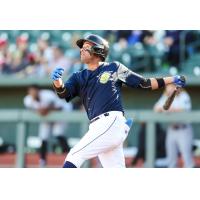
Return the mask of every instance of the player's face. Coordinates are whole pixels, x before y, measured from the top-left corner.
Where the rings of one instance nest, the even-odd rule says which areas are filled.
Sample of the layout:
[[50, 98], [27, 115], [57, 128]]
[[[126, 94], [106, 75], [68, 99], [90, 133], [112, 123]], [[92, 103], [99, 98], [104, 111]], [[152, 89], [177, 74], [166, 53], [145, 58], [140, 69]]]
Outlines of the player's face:
[[28, 89], [28, 93], [31, 97], [32, 96], [33, 99], [37, 99], [38, 97], [38, 92], [39, 92], [37, 88], [34, 88], [32, 87]]
[[85, 42], [83, 45], [83, 46], [80, 51], [80, 53], [81, 61], [86, 64], [90, 63], [93, 57], [93, 56], [90, 52], [90, 50], [93, 45], [93, 44], [89, 42]]

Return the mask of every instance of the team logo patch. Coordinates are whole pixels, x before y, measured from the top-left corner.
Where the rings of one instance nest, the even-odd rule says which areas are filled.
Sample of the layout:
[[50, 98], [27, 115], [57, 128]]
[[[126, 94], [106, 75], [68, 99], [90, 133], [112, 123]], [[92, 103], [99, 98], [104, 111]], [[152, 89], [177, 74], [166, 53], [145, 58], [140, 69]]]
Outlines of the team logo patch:
[[104, 84], [107, 83], [111, 75], [112, 74], [108, 72], [104, 72], [100, 77], [100, 83]]

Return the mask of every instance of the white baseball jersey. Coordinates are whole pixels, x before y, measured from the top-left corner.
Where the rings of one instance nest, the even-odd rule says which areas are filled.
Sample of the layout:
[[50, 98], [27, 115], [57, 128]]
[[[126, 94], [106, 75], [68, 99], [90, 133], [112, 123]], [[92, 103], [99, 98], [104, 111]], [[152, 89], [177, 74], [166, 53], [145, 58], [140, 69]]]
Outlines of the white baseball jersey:
[[52, 105], [53, 106], [56, 108], [61, 108], [61, 109], [70, 111], [72, 108], [72, 107], [71, 103], [65, 103], [67, 102], [59, 98], [58, 97], [54, 92], [50, 90], [44, 89], [39, 91], [39, 97], [40, 101], [37, 101], [33, 99], [30, 95], [27, 95], [24, 99], [24, 103], [25, 107], [31, 109], [36, 110], [40, 108], [44, 108]]
[[[37, 101], [33, 99], [30, 95], [27, 95], [24, 99], [24, 103], [25, 107], [34, 110], [36, 110], [40, 108], [45, 108], [49, 106], [53, 106], [56, 108], [61, 108], [62, 110], [71, 111], [72, 109], [72, 104], [70, 103], [65, 103], [67, 102], [59, 98], [58, 97], [53, 91], [44, 89], [39, 91], [39, 97], [40, 101]], [[60, 122], [52, 123], [48, 123], [44, 122], [39, 125], [39, 136], [41, 139], [42, 140], [47, 140], [52, 130], [52, 134], [55, 136], [63, 135], [63, 133], [66, 127], [66, 123]]]
[[[178, 152], [180, 152], [184, 161], [184, 167], [193, 167], [194, 165], [193, 159], [192, 156], [192, 147], [193, 133], [191, 125], [187, 124], [173, 123], [169, 125], [167, 129], [166, 148], [168, 160], [168, 166], [171, 167], [176, 167], [177, 163]], [[190, 97], [187, 92], [183, 91], [178, 95], [176, 96], [170, 108], [171, 109], [181, 109], [184, 111], [190, 111], [191, 109], [191, 101]], [[161, 107], [162, 107], [165, 102], [167, 98], [168, 97], [163, 95], [160, 99], [156, 105], [156, 106]]]

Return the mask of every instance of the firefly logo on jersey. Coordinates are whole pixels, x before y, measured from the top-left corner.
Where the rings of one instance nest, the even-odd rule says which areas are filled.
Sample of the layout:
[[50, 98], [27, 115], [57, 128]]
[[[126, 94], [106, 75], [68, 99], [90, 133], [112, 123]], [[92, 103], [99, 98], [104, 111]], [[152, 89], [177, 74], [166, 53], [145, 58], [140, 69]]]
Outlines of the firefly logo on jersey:
[[104, 84], [108, 82], [110, 78], [111, 74], [110, 72], [104, 72], [100, 77], [100, 83]]

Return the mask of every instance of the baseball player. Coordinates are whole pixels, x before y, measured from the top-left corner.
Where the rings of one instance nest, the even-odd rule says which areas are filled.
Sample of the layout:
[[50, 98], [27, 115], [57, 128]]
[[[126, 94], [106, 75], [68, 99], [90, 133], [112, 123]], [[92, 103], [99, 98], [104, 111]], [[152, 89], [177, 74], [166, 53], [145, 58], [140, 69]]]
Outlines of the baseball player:
[[[40, 88], [36, 85], [31, 85], [28, 89], [28, 94], [24, 99], [24, 104], [26, 108], [37, 111], [41, 116], [45, 116], [45, 115], [49, 114], [49, 112], [57, 110], [62, 110], [71, 111], [72, 107], [71, 104], [67, 104], [60, 99], [55, 94], [52, 90], [42, 89], [38, 89]], [[47, 142], [51, 132], [56, 138], [57, 138], [59, 142], [63, 152], [69, 152], [69, 146], [64, 136], [64, 131], [67, 125], [63, 122], [50, 123], [48, 122], [41, 122], [39, 126], [39, 138], [41, 139], [40, 158], [40, 167], [44, 167], [46, 164], [47, 146]]]
[[[192, 147], [193, 133], [192, 128], [190, 124], [182, 123], [178, 123], [169, 124], [167, 130], [166, 145], [166, 149], [168, 161], [168, 167], [172, 168], [177, 166], [178, 151], [179, 152], [180, 152], [183, 158], [184, 163], [184, 167], [194, 167], [194, 162], [192, 156]], [[186, 91], [182, 89], [177, 95], [172, 104], [170, 108], [167, 112], [179, 112], [190, 111], [191, 109], [191, 100], [189, 95]], [[155, 105], [154, 110], [158, 112], [164, 112], [163, 108], [162, 108], [164, 103], [169, 95], [174, 91], [175, 87], [173, 84], [167, 86], [164, 93]]]
[[100, 36], [91, 34], [82, 39], [79, 39], [76, 43], [80, 50], [80, 57], [82, 62], [87, 65], [87, 69], [75, 73], [64, 83], [61, 78], [64, 70], [60, 67], [57, 68], [52, 72], [53, 86], [56, 92], [60, 98], [64, 98], [67, 102], [77, 96], [80, 97], [87, 113], [90, 123], [88, 132], [84, 136], [77, 145], [72, 148], [66, 158], [63, 167], [66, 168], [80, 168], [84, 161], [98, 156], [99, 159], [103, 167], [125, 167], [125, 162], [123, 150], [123, 143], [126, 138], [130, 128], [131, 120], [127, 121], [124, 115], [124, 110], [122, 106], [120, 91], [123, 83], [133, 88], [152, 89], [152, 90], [164, 87], [165, 85], [173, 83], [182, 86], [186, 84], [181, 80], [179, 76], [160, 78], [145, 78], [133, 72], [119, 62], [113, 62], [109, 63], [105, 62], [107, 56], [109, 51], [109, 45], [107, 41]]

